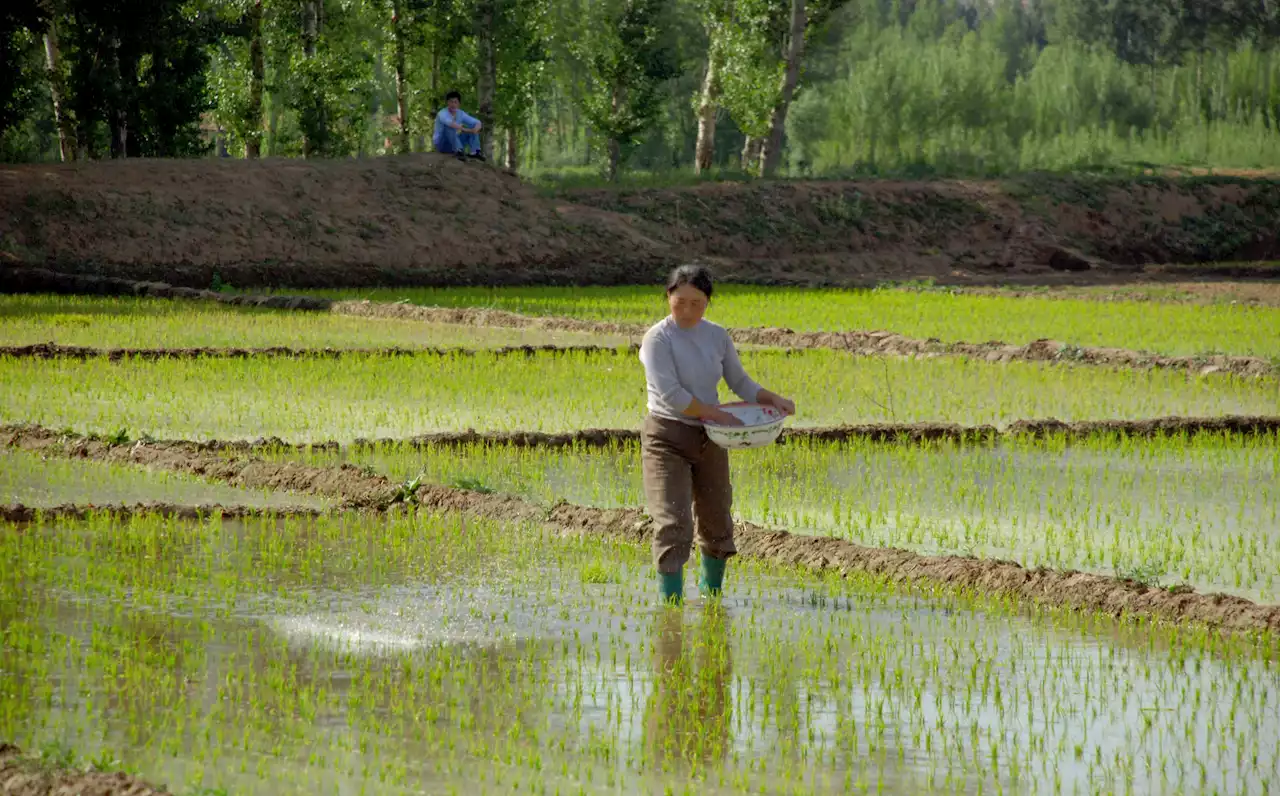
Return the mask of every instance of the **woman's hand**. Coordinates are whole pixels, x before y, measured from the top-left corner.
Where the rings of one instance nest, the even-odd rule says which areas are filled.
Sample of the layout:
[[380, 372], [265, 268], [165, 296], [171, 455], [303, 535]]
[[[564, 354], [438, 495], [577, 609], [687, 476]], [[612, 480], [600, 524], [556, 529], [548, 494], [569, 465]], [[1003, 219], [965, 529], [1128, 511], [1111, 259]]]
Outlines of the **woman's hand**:
[[787, 398], [767, 390], [762, 390], [757, 398], [757, 402], [763, 405], [771, 406], [781, 412], [786, 416], [791, 416], [795, 414], [796, 410], [794, 402]]
[[744, 425], [743, 421], [735, 415], [720, 409], [716, 408], [704, 415], [701, 419], [705, 422], [710, 422], [717, 425], [726, 426], [740, 426]]

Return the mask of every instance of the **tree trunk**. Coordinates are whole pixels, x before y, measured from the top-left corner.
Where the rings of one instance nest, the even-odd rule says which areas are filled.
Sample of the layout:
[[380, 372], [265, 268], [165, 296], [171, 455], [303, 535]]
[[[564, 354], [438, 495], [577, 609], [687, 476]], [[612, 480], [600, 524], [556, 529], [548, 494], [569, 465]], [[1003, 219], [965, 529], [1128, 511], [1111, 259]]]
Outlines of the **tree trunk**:
[[54, 117], [59, 137], [60, 157], [63, 162], [75, 161], [77, 156], [74, 126], [68, 116], [64, 107], [64, 84], [60, 67], [60, 55], [57, 37], [55, 18], [51, 15], [48, 28], [43, 38]]
[[709, 45], [706, 72], [702, 87], [701, 98], [698, 110], [698, 128], [695, 155], [695, 174], [699, 174], [712, 168], [715, 152], [715, 136], [720, 90], [720, 74], [723, 52], [713, 35]]
[[[302, 42], [304, 59], [311, 60], [316, 57], [318, 40], [321, 22], [321, 4], [324, 0], [304, 0], [302, 7]], [[324, 137], [323, 99], [315, 94], [314, 89], [311, 96], [307, 98], [307, 102], [312, 104], [311, 110], [315, 114], [314, 127], [310, 130], [304, 125], [304, 140], [303, 145], [304, 157], [311, 157], [321, 151]]]
[[263, 0], [255, 0], [248, 11], [248, 19], [250, 27], [249, 52], [251, 70], [249, 92], [249, 104], [246, 111], [247, 133], [245, 141], [245, 158], [256, 159], [261, 156], [263, 101], [265, 77], [265, 64], [262, 33], [263, 13]]
[[755, 136], [747, 135], [745, 139], [740, 158], [741, 171], [746, 172], [751, 172], [758, 162], [762, 145], [763, 145], [763, 139]]
[[110, 35], [109, 43], [110, 53], [109, 59], [110, 77], [112, 84], [111, 92], [112, 96], [109, 123], [111, 133], [110, 150], [111, 157], [123, 159], [127, 157], [128, 133], [128, 110], [120, 59], [121, 40], [118, 32], [113, 31]]
[[409, 105], [406, 60], [406, 49], [403, 13], [404, 0], [392, 0], [392, 27], [395, 46], [394, 65], [398, 115], [399, 119], [399, 131], [397, 150], [400, 154], [408, 154], [411, 150], [409, 123]]
[[518, 170], [518, 131], [513, 127], [506, 129], [506, 156], [505, 167], [509, 172], [514, 173]]
[[607, 141], [608, 156], [609, 158], [607, 179], [611, 183], [617, 182], [620, 162], [620, 144], [616, 137], [610, 136]]
[[787, 113], [798, 81], [800, 65], [804, 47], [807, 16], [805, 0], [792, 0], [790, 22], [784, 73], [781, 83], [780, 99], [773, 111], [770, 122], [770, 130], [764, 146], [762, 161], [762, 175], [766, 177], [773, 176], [781, 162], [781, 152]]
[[480, 70], [477, 88], [477, 98], [478, 102], [477, 115], [482, 124], [481, 141], [481, 150], [487, 159], [492, 157], [494, 92], [496, 84], [496, 64], [494, 36], [494, 0], [482, 0], [479, 11], [477, 43], [480, 61]]

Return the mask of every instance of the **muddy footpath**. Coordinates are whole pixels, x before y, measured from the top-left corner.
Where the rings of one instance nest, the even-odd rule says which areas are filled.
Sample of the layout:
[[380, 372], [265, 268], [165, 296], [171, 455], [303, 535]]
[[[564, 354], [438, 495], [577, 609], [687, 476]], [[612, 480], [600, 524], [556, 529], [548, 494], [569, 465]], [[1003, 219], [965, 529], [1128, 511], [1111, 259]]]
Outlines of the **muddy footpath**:
[[[957, 342], [915, 338], [884, 330], [825, 332], [799, 332], [781, 327], [730, 328], [734, 342], [789, 350], [830, 349], [861, 356], [959, 356], [991, 362], [1017, 361], [1089, 365], [1116, 368], [1180, 370], [1201, 375], [1224, 374], [1255, 378], [1280, 376], [1280, 363], [1261, 357], [1218, 354], [1171, 356], [1120, 348], [1079, 346], [1046, 338], [1019, 345], [1001, 341]], [[341, 301], [309, 296], [231, 294], [109, 277], [65, 274], [41, 268], [0, 267], [0, 292], [108, 295], [215, 301], [234, 306], [315, 311], [365, 318], [407, 320], [436, 324], [574, 332], [627, 337], [637, 340], [647, 331], [645, 325], [600, 322], [553, 316], [540, 317], [482, 308], [446, 308], [397, 303], [354, 300]], [[50, 358], [104, 356], [119, 358], [138, 356], [149, 358], [211, 356], [337, 356], [355, 354], [355, 350], [307, 349], [280, 347], [261, 349], [175, 349], [179, 354], [161, 354], [162, 349], [116, 350], [40, 345], [19, 347], [9, 355]], [[555, 346], [514, 346], [499, 350], [508, 353], [533, 353], [564, 350]], [[389, 353], [410, 352], [399, 348], [377, 350]], [[443, 349], [455, 354], [461, 349]]]
[[0, 794], [7, 796], [169, 796], [169, 790], [155, 787], [134, 776], [121, 772], [102, 772], [90, 770], [79, 770], [52, 765], [33, 755], [25, 754], [15, 745], [0, 741]]
[[[1164, 588], [1108, 576], [1044, 568], [1029, 569], [1013, 562], [953, 555], [931, 556], [894, 548], [867, 547], [843, 539], [807, 536], [740, 522], [736, 535], [741, 556], [843, 575], [861, 573], [906, 586], [935, 589], [940, 586], [960, 592], [1011, 597], [1032, 604], [1174, 623], [1190, 623], [1232, 633], [1280, 633], [1280, 605], [1260, 605], [1242, 598], [1220, 594], [1201, 594], [1186, 586]], [[257, 489], [283, 489], [338, 499], [341, 507], [385, 511], [423, 509], [454, 512], [497, 521], [528, 521], [566, 535], [591, 535], [631, 543], [645, 543], [652, 534], [651, 520], [640, 509], [604, 509], [561, 503], [548, 508], [514, 496], [473, 491], [439, 485], [423, 485], [414, 490], [349, 464], [324, 468], [288, 462], [274, 462], [188, 442], [114, 444], [28, 425], [0, 427], [0, 448], [12, 448], [49, 456], [141, 465], [201, 476], [233, 485]]]

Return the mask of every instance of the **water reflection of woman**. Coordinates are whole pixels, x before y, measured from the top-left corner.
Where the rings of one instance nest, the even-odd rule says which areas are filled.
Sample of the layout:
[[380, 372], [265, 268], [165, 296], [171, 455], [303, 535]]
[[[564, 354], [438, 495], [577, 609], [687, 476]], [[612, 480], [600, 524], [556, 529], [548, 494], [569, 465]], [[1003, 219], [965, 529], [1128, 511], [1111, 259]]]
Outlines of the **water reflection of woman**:
[[653, 686], [645, 708], [645, 746], [647, 763], [664, 771], [697, 772], [700, 768], [713, 766], [726, 755], [730, 747], [732, 659], [729, 635], [729, 615], [721, 604], [708, 603], [702, 615], [699, 632], [686, 634], [683, 612], [659, 611], [653, 620], [653, 651], [654, 671]]

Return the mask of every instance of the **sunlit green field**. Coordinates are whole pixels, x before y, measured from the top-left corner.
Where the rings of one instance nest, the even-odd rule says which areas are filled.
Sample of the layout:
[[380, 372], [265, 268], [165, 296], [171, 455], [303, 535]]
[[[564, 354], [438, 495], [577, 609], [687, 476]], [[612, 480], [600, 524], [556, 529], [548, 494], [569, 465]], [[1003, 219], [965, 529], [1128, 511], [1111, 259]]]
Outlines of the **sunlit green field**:
[[1273, 653], [1200, 635], [1148, 630], [1104, 632], [1110, 620], [1068, 614], [1032, 615], [992, 602], [901, 593], [862, 579], [821, 579], [739, 561], [731, 570], [732, 597], [675, 611], [654, 606], [647, 557], [639, 548], [548, 538], [529, 528], [419, 514], [395, 519], [349, 516], [318, 520], [185, 523], [148, 518], [0, 529], [0, 733], [57, 761], [128, 768], [179, 793], [928, 793], [1267, 792], [1280, 762], [1280, 687]]
[[[660, 608], [647, 546], [556, 536], [542, 526], [409, 511], [284, 519], [181, 521], [146, 515], [0, 525], [0, 739], [36, 753], [43, 765], [127, 769], [178, 794], [554, 793], [1274, 793], [1280, 782], [1280, 642], [1272, 635], [1224, 636], [1197, 626], [1158, 626], [962, 593], [949, 586], [893, 587], [854, 572], [842, 579], [735, 558], [721, 602], [700, 599], [689, 576], [683, 608]], [[1197, 436], [1154, 439], [1007, 439], [988, 445], [797, 442], [731, 454], [737, 516], [770, 527], [928, 553], [957, 553], [1134, 578], [1159, 589], [1184, 583], [1269, 604], [1280, 601], [1280, 446], [1276, 437]], [[0, 423], [36, 423], [134, 444], [152, 439], [397, 440], [432, 431], [637, 429], [644, 412], [644, 373], [632, 350], [509, 357], [490, 353], [140, 361], [0, 359]], [[1018, 420], [1280, 414], [1280, 380], [1035, 363], [853, 357], [833, 351], [745, 350], [742, 358], [753, 377], [798, 401], [793, 427], [921, 420], [1005, 426]], [[626, 345], [630, 340], [423, 324], [148, 300], [0, 297], [0, 345], [50, 342], [101, 347], [288, 346], [296, 347]], [[516, 494], [533, 503], [642, 506], [637, 448], [537, 450], [478, 446], [432, 450], [393, 445], [255, 454], [325, 467], [350, 464], [391, 479]], [[0, 502], [40, 506], [146, 502], [328, 508], [335, 502], [124, 466], [0, 450]], [[840, 314], [816, 315], [812, 295], [728, 293], [716, 306], [795, 313], [838, 328]], [[1197, 334], [1167, 327], [1166, 346], [1178, 349]], [[873, 300], [881, 294], [828, 294], [830, 301]], [[1226, 330], [1225, 316], [1194, 320]], [[732, 325], [802, 325], [764, 319]]]
[[[1207, 591], [1227, 591], [1267, 603], [1280, 602], [1280, 445], [1274, 436], [1244, 440], [1202, 435], [1191, 439], [1046, 441], [1007, 441], [996, 447], [873, 443], [857, 440], [840, 444], [797, 443], [732, 453], [734, 504], [738, 517], [764, 525], [845, 538], [867, 545], [901, 547], [924, 553], [955, 553], [1014, 560], [1025, 565], [1088, 570], [1172, 585], [1185, 582]], [[270, 457], [330, 466], [343, 462], [370, 467], [398, 482], [422, 476], [425, 481], [518, 494], [541, 503], [567, 502], [605, 507], [644, 507], [638, 445], [601, 449], [544, 450], [478, 445], [449, 449], [421, 449], [394, 445], [336, 451], [276, 453]]]
[[[1021, 344], [1046, 337], [1081, 346], [1109, 346], [1180, 355], [1219, 353], [1280, 357], [1280, 307], [1229, 305], [1194, 306], [1143, 301], [1100, 301], [882, 290], [825, 290], [724, 285], [717, 288], [707, 317], [730, 327], [787, 327], [798, 331], [887, 330], [913, 337], [972, 342], [995, 340]], [[661, 286], [650, 287], [377, 289], [373, 290], [284, 291], [383, 301], [406, 301], [431, 306], [495, 308], [532, 315], [566, 316], [605, 322], [654, 323], [667, 313]]]
[[[633, 351], [502, 357], [490, 355], [352, 356], [341, 359], [109, 361], [103, 359], [42, 361], [0, 358], [1, 422], [36, 422], [51, 427], [104, 433], [124, 428], [135, 438], [146, 434], [163, 438], [254, 438], [273, 435], [289, 441], [398, 437], [439, 430], [559, 430], [638, 427], [646, 406], [643, 370]], [[743, 351], [743, 363], [761, 384], [794, 397], [799, 409], [794, 426], [881, 422], [934, 421], [1005, 425], [1019, 419], [1055, 417], [1062, 420], [1153, 417], [1167, 415], [1280, 414], [1280, 380], [1198, 376], [1165, 370], [1140, 371], [1035, 363], [993, 363], [948, 357], [922, 360], [863, 358], [825, 350], [797, 352]]]
[[321, 312], [230, 307], [207, 302], [138, 298], [112, 298], [69, 296], [0, 296], [0, 347], [44, 343], [101, 348], [267, 347], [315, 348], [427, 348], [446, 347], [485, 348], [525, 345], [626, 345], [632, 339], [622, 336], [595, 335], [527, 329], [464, 327], [399, 320], [353, 318]]

